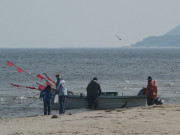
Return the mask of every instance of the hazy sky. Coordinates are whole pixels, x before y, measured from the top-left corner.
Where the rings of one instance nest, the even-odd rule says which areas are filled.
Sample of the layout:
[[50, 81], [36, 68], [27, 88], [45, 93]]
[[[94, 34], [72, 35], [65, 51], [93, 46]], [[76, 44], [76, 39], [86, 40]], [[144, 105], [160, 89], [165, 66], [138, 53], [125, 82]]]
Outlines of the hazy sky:
[[[162, 35], [180, 24], [180, 0], [0, 0], [0, 48], [49, 48], [72, 47], [118, 47], [127, 46], [141, 40], [147, 36], [158, 35]], [[117, 35], [122, 38], [121, 42], [116, 36]]]

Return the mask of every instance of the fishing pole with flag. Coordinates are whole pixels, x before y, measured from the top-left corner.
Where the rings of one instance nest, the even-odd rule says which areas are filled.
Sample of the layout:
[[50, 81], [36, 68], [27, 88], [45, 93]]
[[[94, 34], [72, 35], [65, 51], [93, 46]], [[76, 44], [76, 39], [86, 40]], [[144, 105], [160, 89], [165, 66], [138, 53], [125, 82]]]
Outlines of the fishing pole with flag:
[[[46, 87], [43, 85], [44, 84], [46, 85], [50, 85], [52, 87], [56, 86], [56, 83], [45, 73], [43, 74], [47, 77], [46, 78], [41, 75], [42, 74], [37, 74], [36, 77], [31, 74], [30, 72], [26, 72], [21, 68], [16, 65], [8, 60], [7, 61], [7, 66], [13, 67], [17, 69], [16, 70], [20, 73], [24, 73], [23, 72], [28, 74], [26, 75], [30, 75], [37, 79], [38, 77], [41, 81], [42, 82], [40, 83], [37, 82], [36, 83], [38, 86], [38, 88], [36, 88], [33, 86], [25, 86], [17, 84], [11, 83], [12, 86], [17, 87], [22, 87], [30, 89], [39, 90], [41, 91], [42, 90]], [[54, 84], [54, 86], [51, 84], [52, 83]], [[50, 80], [51, 82], [51, 83], [49, 82]], [[42, 85], [41, 83], [42, 83], [43, 83]], [[43, 81], [44, 79], [44, 82]]]

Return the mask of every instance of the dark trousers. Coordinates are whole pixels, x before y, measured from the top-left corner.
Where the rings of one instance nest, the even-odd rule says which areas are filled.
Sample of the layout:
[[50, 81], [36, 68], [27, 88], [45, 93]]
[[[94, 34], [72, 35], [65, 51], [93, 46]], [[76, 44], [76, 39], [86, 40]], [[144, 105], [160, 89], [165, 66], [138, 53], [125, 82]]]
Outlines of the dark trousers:
[[88, 94], [87, 98], [88, 102], [88, 108], [91, 109], [94, 107], [94, 109], [97, 109], [98, 106], [97, 101], [97, 96], [89, 96]]
[[44, 102], [44, 115], [48, 115], [46, 114], [50, 115], [51, 113], [50, 102]]
[[65, 106], [66, 96], [59, 96], [59, 114], [64, 114], [65, 112]]
[[154, 104], [154, 99], [152, 98], [147, 98], [147, 103], [149, 106]]

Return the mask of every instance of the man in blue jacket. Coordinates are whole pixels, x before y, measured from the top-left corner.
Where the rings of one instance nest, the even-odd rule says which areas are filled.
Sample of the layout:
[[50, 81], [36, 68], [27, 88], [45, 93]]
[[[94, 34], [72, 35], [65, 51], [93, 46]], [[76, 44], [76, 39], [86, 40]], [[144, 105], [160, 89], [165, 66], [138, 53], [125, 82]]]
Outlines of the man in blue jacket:
[[50, 85], [48, 85], [45, 87], [46, 88], [42, 90], [40, 94], [40, 99], [43, 99], [44, 105], [44, 115], [48, 115], [46, 114], [50, 115], [51, 113], [50, 101], [53, 97], [53, 93]]

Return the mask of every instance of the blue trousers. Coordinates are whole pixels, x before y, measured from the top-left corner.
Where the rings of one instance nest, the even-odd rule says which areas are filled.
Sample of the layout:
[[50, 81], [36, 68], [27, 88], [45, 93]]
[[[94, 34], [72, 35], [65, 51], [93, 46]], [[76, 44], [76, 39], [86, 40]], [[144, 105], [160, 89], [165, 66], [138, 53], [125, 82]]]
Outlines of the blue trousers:
[[46, 114], [50, 115], [51, 113], [50, 102], [44, 102], [44, 115], [48, 115]]
[[66, 96], [59, 96], [59, 114], [64, 114], [65, 112], [65, 106]]

